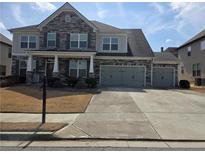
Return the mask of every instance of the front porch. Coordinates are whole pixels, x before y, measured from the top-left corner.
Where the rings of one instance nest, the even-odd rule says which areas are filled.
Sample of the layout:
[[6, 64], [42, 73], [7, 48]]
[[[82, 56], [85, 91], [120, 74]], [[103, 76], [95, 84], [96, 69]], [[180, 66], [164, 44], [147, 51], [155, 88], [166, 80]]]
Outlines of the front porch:
[[52, 77], [60, 78], [61, 80], [65, 80], [69, 77], [82, 78], [94, 77], [94, 72], [93, 59], [96, 53], [97, 52], [73, 52], [45, 51], [29, 51], [27, 54], [28, 56], [26, 72], [26, 80], [27, 84], [30, 84], [42, 82], [45, 75], [49, 78]]

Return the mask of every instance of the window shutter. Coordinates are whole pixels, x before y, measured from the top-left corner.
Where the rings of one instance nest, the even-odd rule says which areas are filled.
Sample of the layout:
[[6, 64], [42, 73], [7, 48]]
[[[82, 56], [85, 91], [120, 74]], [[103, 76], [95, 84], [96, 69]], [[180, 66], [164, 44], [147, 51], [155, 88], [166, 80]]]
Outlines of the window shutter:
[[59, 33], [56, 33], [56, 47], [59, 48], [60, 48], [60, 38]]
[[43, 47], [45, 47], [46, 49], [47, 45], [47, 32], [45, 32], [44, 35], [44, 40]]
[[91, 38], [90, 34], [88, 32], [88, 40], [87, 41], [88, 45], [87, 46], [89, 50], [91, 47], [91, 42], [90, 38]]
[[67, 39], [66, 44], [67, 44], [66, 48], [69, 49], [70, 49], [70, 33], [67, 34]]

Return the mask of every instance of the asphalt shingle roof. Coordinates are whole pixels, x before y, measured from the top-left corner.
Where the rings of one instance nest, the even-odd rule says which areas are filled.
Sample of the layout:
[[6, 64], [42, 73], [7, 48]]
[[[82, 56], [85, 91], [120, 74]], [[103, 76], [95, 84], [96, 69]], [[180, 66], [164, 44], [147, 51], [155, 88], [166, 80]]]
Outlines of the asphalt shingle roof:
[[133, 56], [144, 57], [153, 57], [154, 55], [152, 50], [150, 46], [141, 29], [122, 29], [127, 33], [128, 39], [128, 44], [133, 55]]
[[155, 58], [154, 56], [154, 61], [157, 62], [168, 62], [166, 61], [171, 62], [179, 62], [179, 59], [172, 54], [172, 53], [164, 51], [165, 52], [154, 52]]
[[12, 41], [6, 37], [2, 34], [0, 32], [0, 42], [7, 44], [11, 46], [12, 46]]
[[205, 37], [205, 29], [203, 30], [197, 34], [189, 40], [180, 46], [179, 48], [183, 47], [199, 39], [203, 37]]

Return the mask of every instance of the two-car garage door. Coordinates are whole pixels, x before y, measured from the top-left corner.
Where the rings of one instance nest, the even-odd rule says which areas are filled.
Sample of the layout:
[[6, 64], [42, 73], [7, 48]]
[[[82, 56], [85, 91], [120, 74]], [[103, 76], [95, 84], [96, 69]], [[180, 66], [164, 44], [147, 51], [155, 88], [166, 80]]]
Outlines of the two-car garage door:
[[141, 88], [145, 86], [145, 68], [140, 66], [129, 66], [131, 67], [125, 66], [103, 66], [102, 64], [101, 69], [101, 85], [104, 86], [113, 86], [128, 87], [132, 87]]

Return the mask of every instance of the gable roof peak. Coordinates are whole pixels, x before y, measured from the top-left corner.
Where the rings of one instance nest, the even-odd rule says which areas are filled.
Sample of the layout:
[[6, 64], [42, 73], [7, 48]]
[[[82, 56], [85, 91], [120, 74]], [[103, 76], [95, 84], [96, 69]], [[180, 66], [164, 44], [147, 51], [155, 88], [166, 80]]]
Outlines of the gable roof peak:
[[52, 14], [39, 24], [38, 27], [40, 29], [42, 29], [43, 25], [44, 26], [51, 20], [61, 13], [61, 12], [66, 11], [66, 10], [75, 12], [79, 17], [83, 20], [90, 26], [95, 30], [97, 30], [97, 27], [84, 16], [69, 3], [67, 2], [64, 4], [59, 8]]

